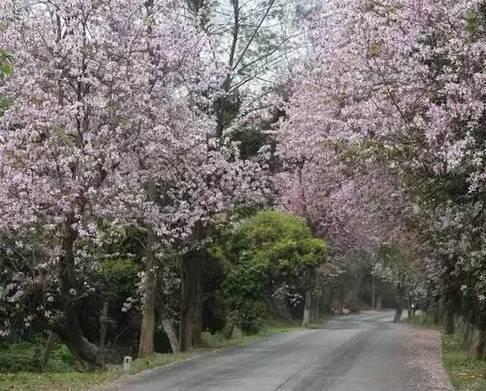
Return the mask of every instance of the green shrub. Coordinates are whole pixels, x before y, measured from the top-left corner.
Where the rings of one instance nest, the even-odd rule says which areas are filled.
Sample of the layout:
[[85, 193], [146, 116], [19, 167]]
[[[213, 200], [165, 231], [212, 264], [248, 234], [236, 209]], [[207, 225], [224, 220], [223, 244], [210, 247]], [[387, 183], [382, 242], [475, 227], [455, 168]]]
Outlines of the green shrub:
[[223, 264], [225, 277], [222, 286], [222, 291], [225, 304], [227, 334], [235, 325], [248, 333], [255, 333], [260, 330], [262, 321], [267, 315], [267, 300], [277, 289], [283, 286], [288, 287], [288, 294], [302, 297], [311, 282], [317, 268], [328, 260], [327, 246], [325, 241], [315, 237], [305, 221], [296, 216], [272, 210], [263, 210], [240, 223], [234, 230], [223, 235], [221, 239], [214, 242], [210, 251], [212, 256]]
[[7, 372], [34, 371], [40, 369], [36, 367], [34, 349], [35, 345], [25, 342], [18, 342], [16, 343], [8, 344], [0, 347], [0, 372], [6, 373]]
[[[45, 338], [41, 337], [36, 337], [28, 341], [18, 341], [2, 344], [0, 346], [0, 373], [31, 372], [38, 372], [42, 371], [42, 359], [46, 348], [47, 342]], [[50, 372], [68, 372], [73, 370], [74, 366], [74, 358], [68, 348], [63, 344], [56, 342], [53, 347], [46, 370]]]

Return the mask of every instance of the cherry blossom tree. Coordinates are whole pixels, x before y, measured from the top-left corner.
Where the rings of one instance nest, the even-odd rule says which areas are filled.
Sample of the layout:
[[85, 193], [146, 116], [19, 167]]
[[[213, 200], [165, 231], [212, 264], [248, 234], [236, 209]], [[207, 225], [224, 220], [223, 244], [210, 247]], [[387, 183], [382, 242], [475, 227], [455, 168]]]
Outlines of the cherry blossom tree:
[[1, 227], [9, 233], [39, 224], [46, 234], [57, 239], [57, 244], [51, 248], [50, 260], [57, 269], [63, 310], [63, 325], [58, 332], [80, 361], [99, 366], [101, 360], [98, 347], [85, 338], [79, 319], [83, 295], [81, 280], [78, 275], [79, 243], [83, 240], [96, 238], [99, 218], [140, 222], [157, 232], [168, 232], [167, 220], [147, 189], [147, 185], [168, 181], [175, 177], [172, 171], [163, 169], [175, 163], [182, 149], [180, 142], [184, 131], [186, 148], [199, 144], [193, 137], [204, 132], [207, 122], [193, 110], [185, 92], [201, 65], [198, 54], [202, 46], [180, 8], [170, 1], [152, 3], [152, 17], [157, 23], [146, 23], [148, 4], [132, 1], [88, 1], [13, 2], [2, 9], [2, 18], [6, 21], [1, 36], [1, 47], [12, 54], [14, 73], [4, 82], [0, 94], [8, 96], [15, 102], [2, 119], [0, 156], [2, 171], [2, 209], [7, 217]]
[[142, 329], [139, 355], [145, 356], [153, 353], [153, 337], [155, 322], [156, 252], [171, 243], [201, 240], [196, 236], [215, 216], [248, 199], [256, 201], [265, 196], [262, 167], [259, 162], [241, 160], [236, 146], [211, 139], [215, 123], [201, 107], [207, 105], [207, 92], [211, 84], [220, 82], [213, 62], [207, 61], [208, 41], [183, 7], [171, 1], [150, 1], [72, 2], [50, 1], [46, 2], [16, 2], [4, 8], [2, 15], [7, 27], [2, 32], [1, 47], [12, 53], [15, 72], [2, 86], [0, 94], [9, 96], [15, 103], [2, 119], [1, 168], [6, 185], [2, 190], [2, 208], [8, 217], [2, 226], [3, 232], [17, 233], [29, 227], [39, 226], [43, 234], [57, 239], [50, 250], [50, 264], [58, 270], [64, 325], [58, 331], [79, 359], [91, 365], [101, 365], [100, 350], [84, 337], [79, 318], [85, 293], [82, 278], [78, 274], [84, 258], [80, 255], [82, 243], [102, 240], [101, 226], [136, 225], [146, 236]]
[[[314, 22], [314, 45], [317, 49], [293, 87], [294, 93], [289, 112], [296, 134], [319, 134], [314, 143], [317, 152], [324, 141], [349, 145], [353, 151], [359, 150], [363, 161], [374, 160], [385, 163], [386, 169], [401, 180], [412, 201], [411, 206], [420, 222], [418, 239], [444, 272], [442, 276], [443, 296], [447, 306], [447, 332], [453, 332], [454, 318], [464, 300], [469, 301], [469, 311], [474, 308], [476, 326], [484, 330], [483, 270], [477, 261], [484, 253], [484, 113], [485, 6], [483, 1], [378, 1], [355, 0], [346, 2], [331, 1]], [[296, 144], [295, 148], [306, 149], [306, 144]]]

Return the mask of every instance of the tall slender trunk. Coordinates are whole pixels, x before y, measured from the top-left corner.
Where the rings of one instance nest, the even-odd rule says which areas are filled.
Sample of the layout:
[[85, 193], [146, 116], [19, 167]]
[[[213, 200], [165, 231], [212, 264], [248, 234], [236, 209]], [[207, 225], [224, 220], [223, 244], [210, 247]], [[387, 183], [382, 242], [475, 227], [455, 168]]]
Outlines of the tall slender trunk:
[[149, 228], [147, 233], [145, 275], [142, 319], [138, 357], [147, 357], [153, 355], [154, 351], [155, 314], [156, 290], [156, 283], [155, 256], [154, 245], [155, 239], [154, 234], [151, 228]]
[[472, 314], [469, 314], [469, 315], [465, 317], [462, 338], [461, 347], [466, 350], [470, 348], [472, 344], [473, 325], [472, 324]]
[[344, 283], [343, 281], [340, 285], [339, 289], [338, 306], [338, 313], [339, 315], [343, 315], [344, 314], [345, 300], [345, 290]]
[[182, 285], [182, 305], [180, 329], [179, 337], [181, 351], [191, 351], [200, 336], [201, 327], [198, 324], [200, 321], [199, 317], [203, 316], [197, 313], [202, 310], [202, 306], [199, 301], [202, 295], [201, 268], [200, 261], [197, 259], [196, 252], [192, 252], [184, 256], [181, 263]]
[[461, 295], [458, 288], [460, 286], [460, 282], [457, 277], [455, 260], [448, 260], [446, 266], [443, 290], [445, 302], [444, 303], [444, 333], [447, 335], [452, 335], [456, 333], [456, 326], [455, 322], [456, 318], [456, 314], [460, 314], [461, 305], [461, 301], [460, 299]]
[[397, 306], [396, 311], [393, 322], [396, 323], [400, 321], [402, 316], [404, 299], [404, 290], [400, 283], [397, 288], [397, 294], [398, 292], [397, 299]]
[[203, 316], [203, 294], [201, 266], [198, 261], [198, 270], [194, 286], [195, 286], [195, 295], [194, 299], [195, 305], [195, 315], [193, 331], [193, 346], [197, 347], [201, 346], [202, 340]]
[[108, 311], [108, 302], [104, 301], [102, 309], [102, 312], [99, 319], [100, 320], [99, 341], [99, 347], [100, 353], [101, 363], [104, 368], [105, 364], [105, 345], [107, 329]]
[[314, 294], [312, 300], [312, 306], [311, 317], [311, 321], [319, 321], [320, 315], [320, 297], [318, 294]]
[[305, 293], [304, 313], [303, 315], [302, 326], [305, 327], [311, 322], [312, 304], [312, 289], [308, 289]]
[[409, 321], [413, 319], [412, 299], [409, 295], [407, 302], [407, 320]]
[[449, 298], [446, 303], [445, 315], [444, 324], [444, 331], [446, 335], [451, 335], [455, 334], [455, 313], [456, 311], [453, 300]]

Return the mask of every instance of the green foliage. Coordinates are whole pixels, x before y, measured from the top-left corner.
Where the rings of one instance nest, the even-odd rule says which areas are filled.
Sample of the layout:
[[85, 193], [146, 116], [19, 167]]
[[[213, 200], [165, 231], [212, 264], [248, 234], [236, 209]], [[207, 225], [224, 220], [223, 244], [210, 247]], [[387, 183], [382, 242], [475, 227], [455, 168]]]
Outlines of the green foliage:
[[289, 273], [293, 272], [302, 267], [314, 267], [326, 260], [327, 248], [324, 241], [313, 236], [309, 227], [298, 217], [270, 210], [266, 210], [259, 213], [240, 225], [233, 236], [231, 244], [233, 252], [244, 262], [248, 257], [254, 268], [268, 270], [268, 268]]
[[456, 336], [442, 335], [442, 342], [443, 364], [448, 373], [451, 382], [455, 390], [462, 391], [481, 391], [486, 390], [486, 361], [482, 360], [475, 360], [467, 357], [467, 353], [461, 348], [461, 339]]
[[[29, 341], [22, 341], [0, 344], [0, 373], [11, 373], [28, 371], [33, 372], [39, 372], [43, 370], [41, 364], [42, 358], [47, 346], [45, 338], [38, 336]], [[67, 347], [63, 344], [55, 343], [51, 352], [47, 370], [55, 372], [68, 372], [74, 370], [74, 359]]]
[[483, 3], [479, 4], [478, 9], [470, 10], [466, 18], [466, 28], [469, 33], [473, 36], [480, 34], [485, 34], [484, 27], [486, 23], [486, 5], [483, 1]]
[[413, 267], [413, 262], [415, 253], [413, 249], [401, 247], [397, 244], [382, 244], [378, 249], [376, 253], [377, 260], [380, 264], [388, 273], [392, 281], [405, 284], [414, 277], [415, 271]]
[[111, 259], [103, 261], [102, 266], [102, 272], [101, 272], [104, 283], [103, 285], [106, 291], [106, 296], [116, 301], [122, 300], [122, 301], [133, 294], [134, 288], [138, 280], [137, 274], [140, 270], [140, 267], [133, 259], [119, 258]]
[[265, 134], [265, 130], [259, 127], [254, 127], [246, 126], [238, 129], [230, 134], [231, 140], [239, 143], [239, 150], [241, 154], [242, 158], [249, 158], [257, 155], [260, 149], [265, 146], [269, 145], [270, 141], [270, 138], [266, 132]]
[[[7, 77], [13, 73], [12, 56], [4, 50], [0, 49], [0, 83]], [[0, 118], [4, 114], [5, 110], [12, 104], [12, 99], [6, 96], [0, 96]]]
[[4, 50], [0, 49], [0, 80], [12, 74], [13, 72], [12, 58], [11, 55]]
[[264, 210], [242, 222], [233, 232], [225, 234], [212, 247], [211, 254], [223, 263], [226, 271], [223, 286], [223, 292], [227, 308], [227, 323], [238, 326], [245, 330], [254, 332], [258, 330], [261, 320], [265, 315], [265, 298], [272, 294], [279, 284], [285, 283], [303, 291], [310, 272], [323, 263], [327, 257], [327, 247], [324, 241], [313, 236], [312, 232], [302, 219], [295, 216], [271, 210]]

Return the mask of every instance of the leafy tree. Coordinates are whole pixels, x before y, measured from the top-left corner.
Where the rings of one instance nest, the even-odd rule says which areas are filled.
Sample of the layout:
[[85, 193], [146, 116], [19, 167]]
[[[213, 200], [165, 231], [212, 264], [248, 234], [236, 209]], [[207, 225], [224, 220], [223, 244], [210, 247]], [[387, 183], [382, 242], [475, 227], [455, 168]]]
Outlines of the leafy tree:
[[297, 217], [273, 210], [264, 210], [239, 224], [226, 242], [220, 243], [213, 248], [213, 252], [223, 260], [227, 269], [223, 289], [227, 302], [229, 312], [240, 311], [238, 315], [241, 322], [250, 319], [254, 320], [258, 314], [255, 310], [262, 306], [264, 298], [274, 293], [283, 283], [290, 287], [290, 294], [305, 294], [312, 282], [314, 271], [327, 261], [327, 245], [323, 240], [315, 237], [304, 221]]

